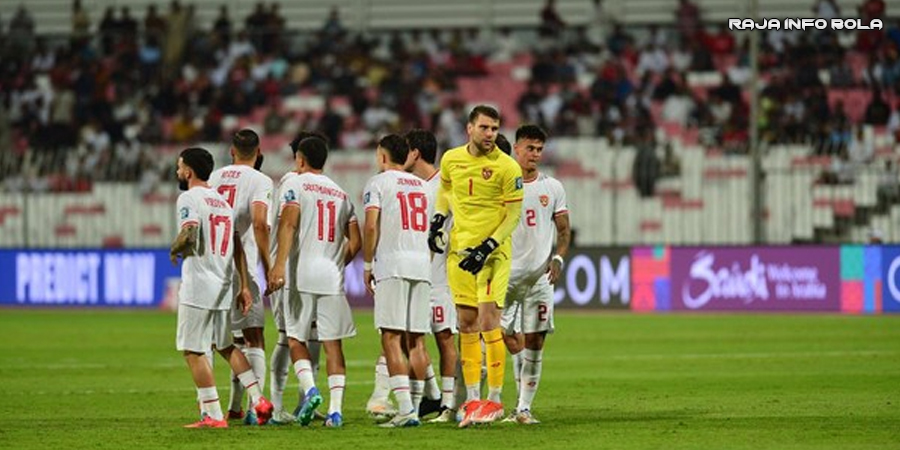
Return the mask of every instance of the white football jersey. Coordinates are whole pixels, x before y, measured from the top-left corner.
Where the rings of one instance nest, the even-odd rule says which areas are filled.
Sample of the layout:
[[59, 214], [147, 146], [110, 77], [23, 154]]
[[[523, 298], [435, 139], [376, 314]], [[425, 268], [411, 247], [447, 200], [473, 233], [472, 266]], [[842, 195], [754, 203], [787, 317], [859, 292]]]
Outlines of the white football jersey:
[[512, 263], [510, 284], [514, 285], [524, 280], [533, 281], [546, 273], [553, 245], [556, 239], [556, 225], [553, 217], [559, 214], [567, 213], [566, 195], [562, 184], [554, 178], [539, 174], [536, 180], [524, 183], [524, 196], [520, 221], [512, 236]]
[[182, 269], [182, 281], [179, 291], [179, 301], [183, 304], [210, 310], [229, 310], [232, 305], [232, 277], [235, 270], [233, 259], [234, 244], [233, 211], [224, 198], [211, 188], [195, 187], [179, 195], [177, 205], [179, 230], [188, 225], [198, 225], [198, 239], [192, 255], [184, 259]]
[[[252, 226], [252, 205], [259, 203], [264, 205], [271, 211], [271, 201], [273, 186], [272, 180], [267, 176], [251, 167], [240, 165], [230, 165], [212, 172], [209, 181], [210, 186], [218, 191], [234, 209], [236, 231], [241, 238], [241, 242], [247, 259], [248, 270], [252, 280], [257, 281], [257, 267], [259, 263], [258, 248]], [[271, 227], [271, 214], [267, 218]]]
[[[436, 289], [448, 286], [447, 273], [447, 258], [448, 252], [446, 248], [444, 253], [434, 253], [432, 256], [432, 289]], [[436, 205], [436, 199], [440, 183], [439, 170], [426, 182], [429, 193], [428, 193], [429, 205]], [[449, 241], [449, 235], [452, 224], [452, 212], [449, 212], [444, 224], [444, 239]], [[429, 227], [430, 225], [430, 219], [431, 215], [429, 215]]]
[[300, 216], [297, 246], [299, 250], [298, 268], [294, 280], [296, 289], [302, 292], [323, 295], [344, 295], [345, 239], [350, 223], [357, 220], [351, 203], [346, 192], [329, 178], [321, 174], [305, 173], [286, 179], [281, 189], [283, 208], [294, 206], [300, 207]]
[[433, 207], [428, 197], [430, 191], [423, 180], [409, 173], [397, 170], [388, 170], [369, 179], [364, 191], [364, 203], [367, 211], [372, 208], [380, 209], [379, 237], [374, 260], [373, 274], [376, 281], [392, 277], [397, 277], [411, 280], [430, 281], [431, 277], [430, 250], [427, 243], [429, 224]]

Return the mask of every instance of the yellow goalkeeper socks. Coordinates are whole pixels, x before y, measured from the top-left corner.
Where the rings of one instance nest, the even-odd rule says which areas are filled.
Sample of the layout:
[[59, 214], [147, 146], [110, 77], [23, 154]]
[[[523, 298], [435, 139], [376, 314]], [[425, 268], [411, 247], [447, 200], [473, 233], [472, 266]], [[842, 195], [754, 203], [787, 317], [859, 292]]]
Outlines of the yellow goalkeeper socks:
[[499, 401], [499, 394], [502, 389], [504, 377], [506, 350], [504, 345], [501, 331], [498, 327], [492, 330], [481, 333], [485, 342], [487, 363], [487, 380], [490, 392], [489, 400], [495, 401]]
[[480, 385], [482, 356], [480, 340], [480, 336], [478, 332], [472, 333], [464, 333], [460, 332], [460, 358], [462, 367], [463, 379], [467, 387]]

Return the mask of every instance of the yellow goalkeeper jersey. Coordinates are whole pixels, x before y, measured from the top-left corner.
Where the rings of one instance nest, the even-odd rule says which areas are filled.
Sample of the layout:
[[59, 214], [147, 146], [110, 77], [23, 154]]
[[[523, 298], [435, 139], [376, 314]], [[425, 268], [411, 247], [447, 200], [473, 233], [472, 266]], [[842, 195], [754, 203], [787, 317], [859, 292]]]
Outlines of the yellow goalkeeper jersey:
[[[481, 156], [472, 156], [465, 145], [444, 151], [440, 165], [440, 172], [442, 188], [450, 192], [450, 205], [454, 220], [450, 238], [450, 251], [454, 252], [477, 246], [497, 229], [505, 216], [507, 203], [523, 201], [523, 181], [521, 168], [515, 160], [495, 147], [489, 154]], [[511, 240], [509, 238], [499, 244], [508, 252]]]

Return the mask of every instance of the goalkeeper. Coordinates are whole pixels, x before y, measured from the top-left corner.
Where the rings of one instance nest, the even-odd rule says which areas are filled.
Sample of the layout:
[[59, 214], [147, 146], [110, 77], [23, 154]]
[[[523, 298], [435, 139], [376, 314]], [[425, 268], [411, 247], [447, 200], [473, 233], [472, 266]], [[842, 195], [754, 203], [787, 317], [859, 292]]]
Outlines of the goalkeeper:
[[[462, 370], [467, 392], [467, 401], [462, 408], [463, 416], [459, 427], [464, 427], [473, 422], [491, 422], [502, 416], [501, 392], [504, 379], [505, 351], [500, 323], [511, 267], [511, 235], [520, 220], [523, 192], [523, 181], [521, 168], [514, 159], [500, 151], [495, 145], [500, 123], [499, 113], [493, 108], [482, 105], [472, 109], [467, 125], [468, 144], [446, 151], [441, 159], [439, 188], [429, 234], [429, 245], [434, 252], [442, 253], [443, 227], [448, 210], [453, 210], [454, 222], [450, 235], [447, 266], [449, 284], [458, 313]], [[482, 363], [481, 339], [486, 346], [488, 394], [487, 401], [480, 401], [480, 379]]]

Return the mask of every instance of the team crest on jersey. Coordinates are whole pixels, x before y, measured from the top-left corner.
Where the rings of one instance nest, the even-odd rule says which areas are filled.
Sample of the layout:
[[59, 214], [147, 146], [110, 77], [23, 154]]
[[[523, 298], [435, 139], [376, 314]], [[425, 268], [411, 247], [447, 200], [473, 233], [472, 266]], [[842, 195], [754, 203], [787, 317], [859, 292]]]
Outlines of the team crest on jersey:
[[492, 176], [493, 175], [493, 171], [489, 168], [483, 168], [482, 173], [482, 175], [485, 180], [489, 180]]
[[549, 202], [549, 197], [546, 195], [541, 195], [539, 198], [539, 200], [542, 206], [544, 207], [548, 206]]
[[187, 219], [189, 216], [189, 209], [186, 207], [182, 207], [180, 210], [180, 216], [182, 220]]

